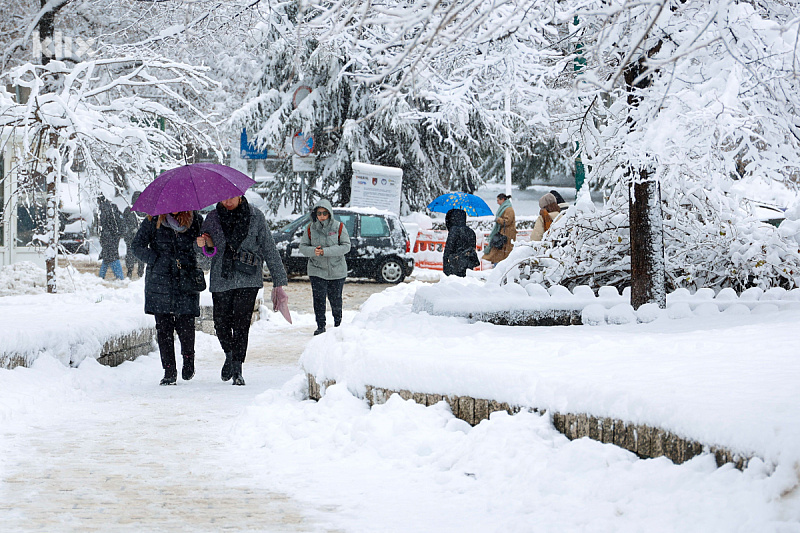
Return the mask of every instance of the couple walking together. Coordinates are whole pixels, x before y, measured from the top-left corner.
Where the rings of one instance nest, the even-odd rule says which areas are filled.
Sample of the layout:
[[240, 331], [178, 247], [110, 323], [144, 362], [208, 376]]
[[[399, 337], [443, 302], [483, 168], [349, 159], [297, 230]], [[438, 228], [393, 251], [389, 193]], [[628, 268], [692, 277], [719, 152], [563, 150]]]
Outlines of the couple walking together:
[[[251, 318], [258, 292], [263, 286], [262, 265], [265, 261], [273, 279], [272, 300], [275, 305], [289, 301], [283, 289], [288, 282], [285, 270], [264, 216], [259, 210], [251, 208], [244, 196], [237, 196], [218, 203], [215, 209], [204, 220], [198, 212], [187, 211], [145, 218], [132, 242], [133, 253], [146, 263], [145, 288], [145, 313], [155, 315], [157, 340], [164, 372], [160, 385], [174, 385], [177, 379], [174, 333], [178, 334], [183, 362], [182, 378], [189, 381], [194, 375], [195, 317], [200, 315], [199, 295], [205, 288], [205, 279], [197, 263], [197, 245], [212, 257], [209, 289], [212, 294], [214, 327], [225, 356], [220, 378], [236, 385], [245, 385], [241, 368], [246, 356]], [[344, 255], [350, 250], [349, 236], [334, 218], [330, 202], [322, 200], [312, 210], [310, 227], [303, 235], [300, 251], [308, 257], [318, 334], [325, 331], [325, 297], [330, 300], [336, 327], [342, 320], [342, 290], [347, 271]]]

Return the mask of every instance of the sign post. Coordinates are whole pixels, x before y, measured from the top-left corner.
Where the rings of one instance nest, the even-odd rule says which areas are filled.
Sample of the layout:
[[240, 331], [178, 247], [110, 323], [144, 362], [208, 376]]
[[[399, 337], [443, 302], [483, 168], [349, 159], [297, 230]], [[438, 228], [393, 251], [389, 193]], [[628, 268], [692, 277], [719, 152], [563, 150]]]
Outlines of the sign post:
[[351, 183], [351, 207], [372, 207], [389, 211], [399, 214], [402, 188], [402, 168], [380, 166], [357, 162], [352, 162], [353, 173]]

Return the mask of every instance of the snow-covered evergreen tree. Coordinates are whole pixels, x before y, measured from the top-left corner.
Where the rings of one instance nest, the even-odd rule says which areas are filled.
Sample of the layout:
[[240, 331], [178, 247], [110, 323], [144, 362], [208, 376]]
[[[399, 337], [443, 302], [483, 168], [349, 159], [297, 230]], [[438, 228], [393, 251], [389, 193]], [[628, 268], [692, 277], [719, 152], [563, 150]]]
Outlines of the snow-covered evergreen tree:
[[[330, 44], [322, 44], [312, 37], [286, 31], [274, 24], [263, 42], [263, 73], [252, 87], [250, 99], [232, 116], [231, 124], [249, 129], [262, 147], [268, 147], [286, 156], [291, 152], [286, 142], [298, 132], [312, 133], [315, 140], [317, 172], [311, 175], [306, 203], [323, 196], [332, 198], [337, 205], [348, 203], [352, 161], [403, 168], [403, 204], [408, 209], [421, 209], [434, 197], [449, 190], [474, 191], [482, 181], [472, 163], [482, 145], [478, 140], [486, 127], [477, 105], [458, 116], [460, 124], [454, 124], [442, 108], [441, 102], [408, 92], [396, 97], [381, 92], [381, 83], [359, 80], [353, 73], [361, 69], [360, 61], [372, 59], [351, 56], [346, 49]], [[297, 207], [299, 188], [288, 157], [268, 192], [269, 204], [276, 210], [282, 202]], [[295, 109], [293, 95], [300, 86], [310, 87], [312, 91]]]

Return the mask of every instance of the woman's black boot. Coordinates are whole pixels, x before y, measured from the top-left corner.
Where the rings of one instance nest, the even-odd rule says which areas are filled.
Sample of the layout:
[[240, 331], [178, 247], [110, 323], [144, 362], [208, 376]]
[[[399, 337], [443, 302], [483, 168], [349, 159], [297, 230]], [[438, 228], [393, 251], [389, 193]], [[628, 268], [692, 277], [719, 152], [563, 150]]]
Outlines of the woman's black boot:
[[233, 385], [245, 386], [245, 382], [242, 375], [242, 362], [233, 361], [232, 364], [232, 373]]
[[233, 365], [232, 356], [230, 353], [225, 353], [225, 361], [222, 367], [221, 374], [221, 378], [223, 381], [227, 381], [231, 379], [233, 375], [233, 372], [232, 363]]
[[177, 371], [176, 367], [169, 367], [164, 369], [164, 376], [160, 382], [160, 385], [164, 386], [167, 385], [175, 385], [177, 380]]
[[195, 373], [195, 354], [184, 354], [183, 357], [182, 375], [182, 379], [185, 381], [191, 380]]

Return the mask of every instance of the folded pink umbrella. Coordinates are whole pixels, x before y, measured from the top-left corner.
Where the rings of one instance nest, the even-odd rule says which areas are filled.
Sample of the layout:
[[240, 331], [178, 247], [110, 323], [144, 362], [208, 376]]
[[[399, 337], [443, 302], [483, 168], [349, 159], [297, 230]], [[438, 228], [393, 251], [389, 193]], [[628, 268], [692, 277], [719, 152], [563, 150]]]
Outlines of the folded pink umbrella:
[[273, 307], [273, 311], [280, 311], [284, 318], [291, 324], [292, 321], [288, 306], [288, 296], [281, 286], [272, 288], [271, 296]]

